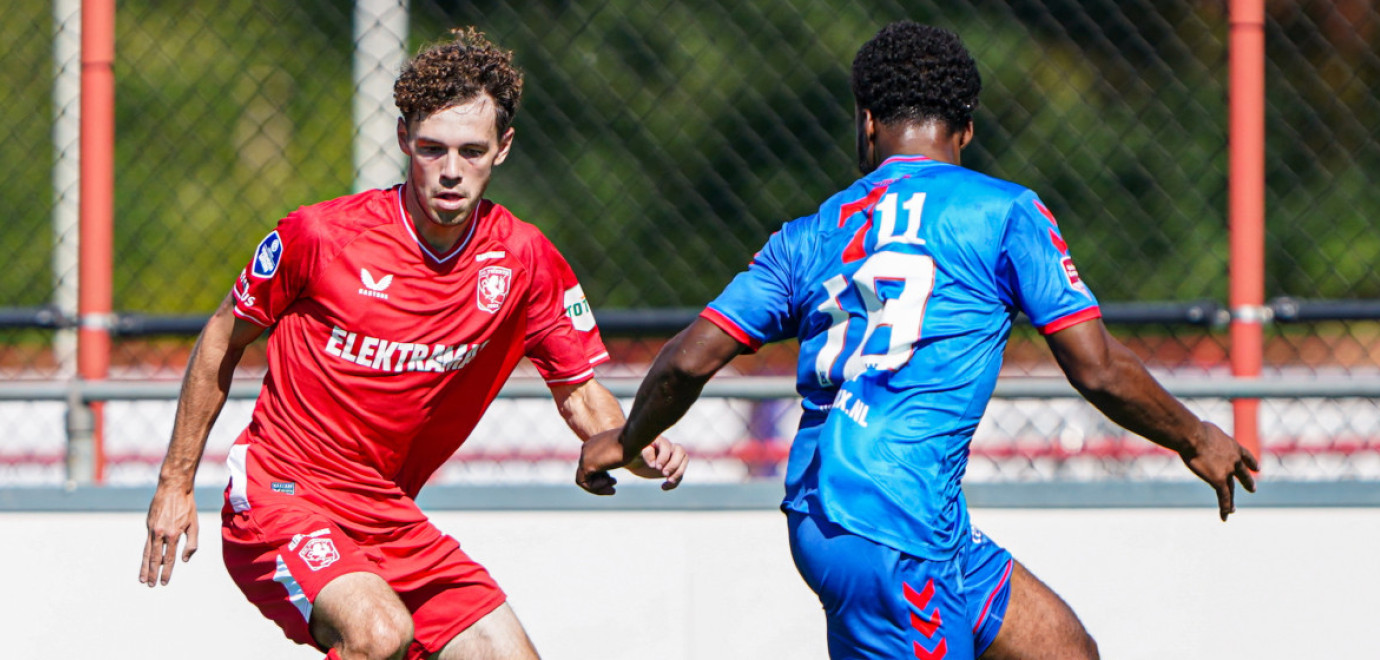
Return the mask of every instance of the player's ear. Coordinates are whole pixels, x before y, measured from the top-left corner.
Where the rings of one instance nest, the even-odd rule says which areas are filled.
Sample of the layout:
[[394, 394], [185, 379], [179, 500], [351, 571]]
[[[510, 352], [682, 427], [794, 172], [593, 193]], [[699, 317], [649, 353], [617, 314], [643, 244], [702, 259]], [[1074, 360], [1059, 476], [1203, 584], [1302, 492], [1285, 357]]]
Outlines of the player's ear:
[[859, 170], [865, 174], [869, 173], [877, 166], [874, 162], [876, 130], [875, 122], [870, 110], [855, 105], [856, 141]]
[[859, 142], [870, 144], [875, 141], [876, 127], [874, 118], [869, 109], [857, 108], [857, 126]]
[[495, 165], [501, 164], [506, 159], [512, 144], [515, 133], [515, 128], [509, 126], [499, 140], [499, 145], [498, 153], [494, 162]]
[[959, 139], [958, 148], [961, 150], [967, 147], [974, 137], [974, 122], [970, 119], [965, 126], [959, 133]]
[[406, 156], [412, 156], [409, 135], [408, 125], [404, 117], [398, 117], [396, 133], [400, 149]]

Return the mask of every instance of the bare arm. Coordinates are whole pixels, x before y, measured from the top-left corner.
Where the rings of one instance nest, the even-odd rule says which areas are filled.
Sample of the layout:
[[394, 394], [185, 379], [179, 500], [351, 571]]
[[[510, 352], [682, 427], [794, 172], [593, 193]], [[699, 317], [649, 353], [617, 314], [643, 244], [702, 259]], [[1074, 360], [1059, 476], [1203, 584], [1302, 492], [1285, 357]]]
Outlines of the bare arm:
[[1134, 353], [1108, 334], [1100, 319], [1075, 325], [1047, 336], [1046, 340], [1071, 384], [1090, 402], [1117, 424], [1179, 454], [1191, 471], [1213, 487], [1218, 496], [1220, 517], [1224, 520], [1234, 511], [1234, 477], [1247, 491], [1254, 492], [1255, 486], [1251, 471], [1259, 469], [1255, 457], [1215, 425], [1199, 419], [1157, 382]]
[[744, 350], [744, 346], [711, 322], [699, 319], [675, 337], [662, 348], [639, 388], [629, 419], [623, 427], [601, 433], [584, 444], [576, 482], [591, 493], [612, 495], [614, 482], [607, 471], [630, 463], [663, 432], [681, 418], [698, 397], [705, 383], [725, 365]]
[[[555, 385], [550, 388], [559, 411], [569, 427], [584, 443], [602, 432], [619, 429], [625, 420], [620, 403], [603, 385], [592, 379], [581, 383], [570, 385]], [[678, 486], [688, 466], [688, 456], [684, 448], [663, 438], [657, 438], [624, 467], [637, 476], [649, 479], [663, 479], [662, 490], [671, 490]]]
[[152, 587], [159, 582], [166, 585], [171, 578], [179, 539], [184, 533], [187, 537], [182, 557], [185, 563], [197, 550], [197, 522], [193, 488], [195, 475], [210, 431], [226, 400], [234, 371], [246, 347], [262, 334], [262, 327], [236, 318], [232, 311], [232, 300], [228, 295], [208, 322], [192, 351], [183, 381], [168, 451], [161, 467], [158, 486], [150, 506], [146, 523], [148, 531], [140, 574], [140, 582]]
[[618, 401], [605, 387], [596, 380], [592, 379], [581, 383], [552, 385], [550, 388], [558, 410], [570, 428], [583, 442], [603, 431], [621, 426], [624, 422], [624, 414]]

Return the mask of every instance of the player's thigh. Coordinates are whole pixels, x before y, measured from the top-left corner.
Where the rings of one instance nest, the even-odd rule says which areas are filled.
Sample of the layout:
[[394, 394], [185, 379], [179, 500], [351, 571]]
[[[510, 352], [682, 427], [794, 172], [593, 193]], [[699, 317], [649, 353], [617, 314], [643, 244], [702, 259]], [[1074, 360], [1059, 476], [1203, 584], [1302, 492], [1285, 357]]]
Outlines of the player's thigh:
[[411, 614], [398, 596], [385, 580], [376, 574], [365, 572], [356, 572], [342, 575], [332, 580], [321, 589], [314, 602], [310, 622], [311, 633], [319, 645], [325, 648], [345, 649], [372, 657], [384, 657], [399, 654], [408, 647], [413, 637], [413, 625]]
[[966, 622], [966, 605], [960, 586], [963, 580], [954, 561], [924, 561], [852, 533], [820, 517], [790, 511], [788, 521], [792, 554], [801, 576], [821, 600], [825, 613], [830, 657], [836, 660], [872, 660], [898, 658], [973, 659], [973, 632]]
[[1018, 562], [1014, 562], [1011, 578], [1010, 598], [1002, 625], [995, 639], [982, 656], [981, 660], [1078, 660], [1099, 658], [1097, 646], [1070, 607], [1053, 591]]
[[430, 523], [418, 523], [387, 542], [371, 546], [379, 562], [379, 572], [396, 592], [413, 617], [416, 657], [429, 657], [445, 649], [450, 642], [465, 631], [477, 625], [505, 602], [506, 596], [486, 570], [463, 551], [453, 537], [443, 534]]
[[461, 632], [448, 643], [441, 652], [431, 656], [431, 660], [538, 660], [539, 656], [518, 619], [508, 604], [504, 603]]
[[[321, 593], [342, 577], [362, 573], [377, 574], [377, 564], [370, 559], [367, 549], [320, 512], [309, 507], [272, 506], [254, 508], [229, 515], [223, 520], [222, 553], [228, 571], [245, 596], [268, 618], [280, 626], [287, 637], [300, 644], [329, 647], [331, 643], [316, 636], [313, 621], [322, 618], [315, 612]], [[397, 596], [386, 590], [382, 576], [374, 576], [370, 583], [380, 585], [377, 609], [397, 605]], [[332, 591], [360, 579], [355, 577], [334, 586]]]

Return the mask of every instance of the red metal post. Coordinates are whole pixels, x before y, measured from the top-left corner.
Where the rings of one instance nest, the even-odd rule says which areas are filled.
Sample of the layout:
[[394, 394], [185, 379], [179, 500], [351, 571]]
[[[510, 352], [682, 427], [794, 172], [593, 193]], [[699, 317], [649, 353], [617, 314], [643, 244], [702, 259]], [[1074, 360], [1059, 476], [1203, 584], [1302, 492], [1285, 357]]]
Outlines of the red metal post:
[[[1230, 330], [1230, 358], [1234, 377], [1253, 378], [1261, 374], [1263, 358], [1263, 324], [1268, 320], [1264, 300], [1265, 153], [1265, 0], [1231, 0], [1229, 7], [1230, 34], [1229, 159], [1230, 304], [1232, 315]], [[1258, 399], [1236, 399], [1233, 403], [1235, 437], [1247, 448], [1260, 456]]]
[[[112, 302], [114, 167], [114, 115], [115, 89], [113, 69], [115, 46], [115, 0], [82, 0], [82, 22], [80, 156], [80, 225], [78, 319], [78, 374], [82, 380], [101, 380], [107, 378], [110, 359], [110, 331], [112, 323]], [[92, 479], [97, 483], [103, 482], [102, 411], [98, 401], [92, 405]]]

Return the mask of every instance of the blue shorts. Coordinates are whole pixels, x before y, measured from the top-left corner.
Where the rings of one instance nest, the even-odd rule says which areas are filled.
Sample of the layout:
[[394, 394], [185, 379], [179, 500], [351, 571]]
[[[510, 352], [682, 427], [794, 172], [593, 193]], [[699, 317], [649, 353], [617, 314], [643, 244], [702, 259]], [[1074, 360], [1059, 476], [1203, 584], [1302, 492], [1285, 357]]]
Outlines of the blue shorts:
[[850, 659], [917, 658], [924, 660], [971, 660], [980, 656], [997, 636], [1009, 599], [1012, 555], [974, 527], [955, 557], [947, 561], [926, 561], [849, 532], [819, 516], [787, 511], [791, 550], [800, 575], [819, 596], [827, 616], [829, 656], [834, 660]]

